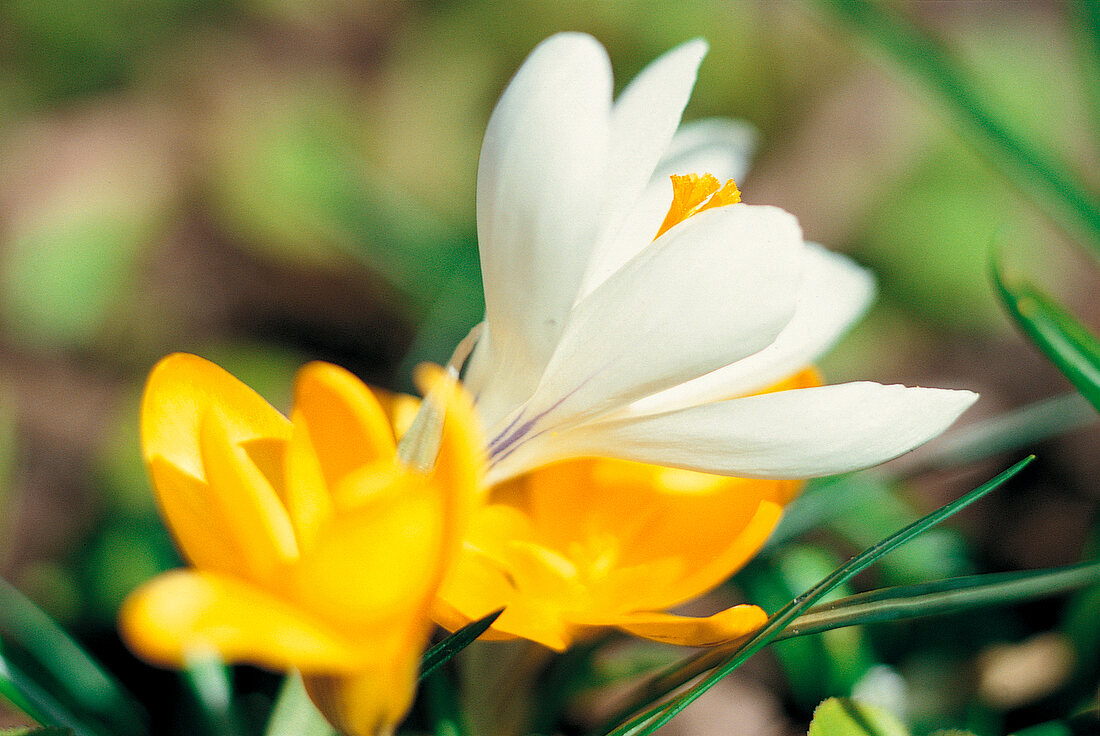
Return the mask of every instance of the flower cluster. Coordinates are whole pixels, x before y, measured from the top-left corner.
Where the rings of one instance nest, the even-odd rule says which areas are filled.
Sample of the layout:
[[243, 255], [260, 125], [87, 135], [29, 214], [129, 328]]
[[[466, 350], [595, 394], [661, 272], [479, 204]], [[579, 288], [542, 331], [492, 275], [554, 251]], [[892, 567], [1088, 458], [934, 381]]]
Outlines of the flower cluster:
[[148, 380], [141, 411], [142, 448], [162, 513], [193, 570], [168, 572], [135, 592], [121, 610], [121, 631], [132, 647], [149, 660], [174, 667], [210, 652], [230, 661], [302, 671], [310, 695], [330, 720], [348, 734], [381, 734], [398, 722], [410, 705], [421, 652], [430, 633], [429, 609], [442, 575], [461, 542], [460, 534], [481, 484], [483, 441], [466, 395], [442, 375], [431, 378], [446, 414], [434, 469], [427, 474], [406, 466], [396, 455], [393, 422], [371, 391], [349, 372], [324, 362], [307, 365], [297, 375], [294, 410], [289, 420], [224, 370], [196, 356], [176, 353], [160, 361]]
[[487, 312], [461, 386], [435, 372], [427, 402], [444, 410], [435, 463], [412, 464], [395, 448], [410, 422], [392, 413], [351, 374], [328, 364], [310, 364], [300, 374], [289, 421], [221, 369], [193, 356], [169, 356], [150, 376], [143, 407], [141, 441], [162, 510], [193, 570], [168, 573], [136, 593], [122, 612], [123, 630], [134, 649], [156, 662], [176, 665], [206, 648], [229, 660], [302, 670], [315, 703], [347, 734], [381, 734], [401, 720], [411, 700], [417, 661], [434, 620], [450, 630], [503, 608], [486, 638], [525, 638], [557, 650], [608, 626], [650, 639], [690, 645], [727, 644], [756, 630], [767, 617], [760, 608], [743, 604], [701, 619], [666, 613], [727, 579], [759, 550], [804, 478], [853, 470], [893, 458], [943, 431], [976, 397], [969, 392], [857, 383], [824, 386], [812, 364], [867, 307], [874, 285], [865, 270], [803, 239], [796, 219], [778, 208], [743, 204], [734, 181], [744, 174], [750, 144], [745, 129], [721, 120], [679, 125], [706, 45], [692, 41], [658, 58], [613, 101], [610, 63], [602, 47], [589, 36], [562, 33], [539, 45], [511, 82], [489, 121], [478, 176], [478, 230]]

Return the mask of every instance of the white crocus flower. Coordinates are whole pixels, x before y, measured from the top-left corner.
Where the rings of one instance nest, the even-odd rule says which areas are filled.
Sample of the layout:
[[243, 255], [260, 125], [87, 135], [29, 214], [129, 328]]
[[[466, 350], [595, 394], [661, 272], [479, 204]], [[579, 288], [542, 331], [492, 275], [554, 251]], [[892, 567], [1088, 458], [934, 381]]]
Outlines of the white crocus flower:
[[589, 455], [616, 457], [742, 477], [800, 478], [848, 471], [892, 459], [940, 433], [977, 398], [974, 393], [862, 382], [761, 393], [811, 364], [863, 313], [875, 290], [869, 274], [845, 258], [805, 242], [795, 217], [775, 207], [730, 204], [700, 211], [655, 238], [673, 196], [668, 174], [707, 173], [738, 180], [746, 169], [752, 134], [730, 122], [706, 121], [678, 127], [706, 47], [702, 41], [687, 42], [653, 62], [612, 102], [612, 75], [607, 53], [593, 38], [578, 34], [559, 34], [538, 45], [511, 82], [490, 119], [482, 150], [478, 178], [478, 228], [487, 317], [465, 376], [490, 437], [490, 482], [496, 482], [558, 459]]

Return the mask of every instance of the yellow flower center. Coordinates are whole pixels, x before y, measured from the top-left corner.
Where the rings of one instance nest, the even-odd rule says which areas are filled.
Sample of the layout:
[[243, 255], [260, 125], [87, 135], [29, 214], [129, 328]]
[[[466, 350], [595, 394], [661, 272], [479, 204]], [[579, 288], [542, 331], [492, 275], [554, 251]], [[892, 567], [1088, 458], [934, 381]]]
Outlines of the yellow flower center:
[[654, 239], [659, 237], [674, 226], [694, 215], [707, 209], [741, 202], [741, 192], [731, 178], [721, 185], [717, 178], [710, 174], [688, 174], [686, 175], [672, 175], [673, 195], [669, 210]]

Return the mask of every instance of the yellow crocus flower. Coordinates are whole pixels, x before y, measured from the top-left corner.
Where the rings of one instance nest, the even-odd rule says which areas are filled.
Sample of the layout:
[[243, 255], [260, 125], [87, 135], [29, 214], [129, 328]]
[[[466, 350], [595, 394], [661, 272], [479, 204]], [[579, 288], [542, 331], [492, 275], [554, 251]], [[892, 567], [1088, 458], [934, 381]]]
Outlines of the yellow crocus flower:
[[212, 651], [227, 661], [301, 671], [312, 699], [338, 729], [353, 736], [390, 733], [412, 702], [418, 662], [431, 630], [429, 608], [444, 570], [457, 548], [481, 479], [484, 447], [470, 401], [457, 385], [437, 372], [427, 378], [445, 411], [437, 461], [429, 473], [410, 468], [398, 460], [394, 430], [378, 399], [353, 374], [328, 363], [310, 363], [297, 374], [293, 412], [288, 420], [242, 383], [217, 366], [193, 355], [177, 354], [163, 359], [150, 374], [141, 409], [141, 445], [161, 510], [192, 569], [171, 571], [144, 585], [126, 601], [120, 615], [121, 633], [136, 653], [161, 666], [181, 666], [188, 658]]
[[[581, 458], [554, 463], [492, 487], [488, 502], [476, 512], [462, 553], [446, 578], [436, 604], [437, 621], [453, 630], [503, 607], [486, 638], [526, 638], [558, 651], [609, 626], [651, 640], [691, 646], [728, 645], [760, 628], [768, 616], [756, 605], [738, 605], [702, 619], [664, 612], [701, 595], [727, 579], [757, 553], [780, 518], [782, 509], [801, 489], [802, 481], [734, 478], [609, 458]], [[819, 386], [817, 372], [809, 369], [772, 388], [777, 391]]]

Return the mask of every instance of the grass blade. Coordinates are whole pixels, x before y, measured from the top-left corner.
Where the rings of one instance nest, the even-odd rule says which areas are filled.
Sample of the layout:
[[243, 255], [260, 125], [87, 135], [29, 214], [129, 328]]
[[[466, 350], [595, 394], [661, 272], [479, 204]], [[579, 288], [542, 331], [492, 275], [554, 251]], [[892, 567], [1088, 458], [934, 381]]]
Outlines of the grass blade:
[[977, 607], [995, 605], [1055, 595], [1100, 583], [1100, 562], [1094, 561], [1066, 567], [1032, 571], [975, 575], [915, 585], [893, 587], [854, 595], [814, 607], [791, 623], [787, 629], [776, 636], [775, 641], [819, 633], [837, 628], [926, 616], [955, 613]]
[[1100, 69], [1100, 4], [1092, 0], [1073, 0], [1068, 4], [1073, 17], [1077, 40], [1077, 48], [1080, 59], [1080, 70], [1086, 98], [1094, 121], [1093, 130], [1100, 130], [1100, 74], [1095, 70]]
[[1025, 282], [1011, 282], [1005, 278], [1000, 266], [995, 262], [993, 266], [993, 280], [995, 288], [1010, 314], [1023, 332], [1058, 368], [1074, 386], [1096, 409], [1100, 411], [1100, 341], [1064, 308], [1032, 284]]
[[956, 64], [939, 45], [897, 12], [877, 2], [838, 0], [814, 0], [813, 4], [874, 48], [884, 53], [941, 100], [978, 150], [1015, 185], [1029, 189], [1037, 203], [1072, 235], [1083, 235], [1088, 241], [1095, 256], [1100, 257], [1100, 206], [1087, 188], [1075, 179], [1067, 170], [1030, 145], [1026, 138], [1016, 132], [985, 104]]
[[216, 655], [210, 652], [204, 652], [187, 658], [184, 674], [199, 707], [207, 729], [212, 736], [237, 736], [240, 732], [237, 716], [233, 707], [233, 692], [229, 669]]
[[452, 634], [428, 650], [422, 659], [419, 680], [422, 681], [438, 668], [447, 662], [470, 644], [489, 628], [503, 612], [502, 608], [479, 620], [467, 625]]
[[106, 724], [117, 734], [142, 734], [147, 732], [144, 710], [130, 694], [90, 655], [46, 614], [7, 581], [0, 579], [0, 632], [29, 656], [51, 676], [67, 701]]
[[71, 711], [66, 705], [60, 702], [5, 657], [0, 654], [0, 695], [12, 705], [42, 725], [62, 727], [71, 730], [75, 736], [114, 736], [110, 730], [103, 728], [99, 723], [90, 723]]
[[[720, 681], [739, 667], [754, 654], [771, 642], [794, 621], [835, 587], [848, 580], [883, 556], [970, 505], [997, 488], [1016, 475], [1035, 458], [1029, 456], [964, 496], [938, 509], [867, 549], [851, 559], [772, 616], [761, 630], [726, 656], [725, 660], [699, 682], [683, 693], [646, 711], [610, 732], [609, 736], [645, 736], [666, 723], [682, 710]], [[688, 668], [698, 669], [698, 662], [688, 662]]]

